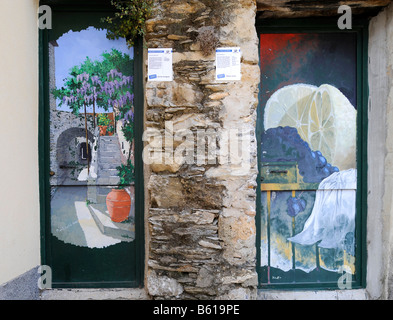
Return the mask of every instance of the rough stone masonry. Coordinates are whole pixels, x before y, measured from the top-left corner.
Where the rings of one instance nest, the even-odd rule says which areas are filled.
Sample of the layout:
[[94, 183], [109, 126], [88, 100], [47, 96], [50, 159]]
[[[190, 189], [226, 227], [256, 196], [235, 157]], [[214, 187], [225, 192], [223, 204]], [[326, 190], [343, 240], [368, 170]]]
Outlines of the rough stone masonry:
[[[187, 129], [196, 132], [200, 130], [238, 130], [243, 133], [238, 138], [250, 140], [250, 164], [247, 170], [237, 170], [239, 164], [214, 162], [176, 164], [157, 161], [145, 166], [147, 189], [147, 244], [146, 281], [148, 292], [154, 299], [255, 299], [257, 285], [255, 237], [256, 233], [255, 218], [257, 159], [255, 132], [257, 100], [259, 80], [258, 51], [258, 40], [255, 28], [256, 0], [156, 0], [153, 17], [147, 22], [146, 44], [148, 48], [173, 48], [173, 60], [174, 80], [170, 82], [146, 82], [145, 130], [158, 129], [165, 137], [166, 123], [170, 120], [176, 130]], [[215, 80], [215, 47], [240, 47], [242, 52], [241, 69], [241, 81], [219, 82]], [[223, 148], [226, 142], [217, 140], [218, 148]], [[181, 142], [166, 139], [164, 144]]]

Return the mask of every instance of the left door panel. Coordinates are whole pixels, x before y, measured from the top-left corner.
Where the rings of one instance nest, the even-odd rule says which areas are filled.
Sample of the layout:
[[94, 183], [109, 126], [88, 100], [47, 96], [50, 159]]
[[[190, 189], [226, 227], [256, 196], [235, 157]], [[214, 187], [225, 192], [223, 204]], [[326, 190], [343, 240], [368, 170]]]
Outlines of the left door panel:
[[45, 248], [47, 264], [52, 268], [53, 285], [57, 287], [134, 287], [139, 285], [138, 261], [139, 251], [135, 218], [138, 209], [136, 203], [134, 116], [134, 48], [128, 47], [125, 39], [109, 40], [102, 19], [109, 14], [103, 11], [99, 12], [63, 10], [53, 13], [53, 29], [48, 31], [43, 43], [46, 65], [44, 72], [46, 79], [47, 105], [46, 110], [49, 147], [47, 153], [49, 168], [47, 199]]

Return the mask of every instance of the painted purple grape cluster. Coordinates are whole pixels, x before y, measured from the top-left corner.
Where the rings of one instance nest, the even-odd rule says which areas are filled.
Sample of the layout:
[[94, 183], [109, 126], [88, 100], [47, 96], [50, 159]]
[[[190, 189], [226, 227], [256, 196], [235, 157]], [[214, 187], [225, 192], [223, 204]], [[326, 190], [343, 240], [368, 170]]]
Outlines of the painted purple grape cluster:
[[302, 177], [304, 182], [309, 183], [318, 183], [333, 173], [339, 171], [337, 167], [330, 165], [320, 151], [316, 150], [316, 151], [311, 150], [307, 142], [302, 139], [295, 128], [291, 127], [277, 127], [275, 128], [271, 128], [263, 132], [261, 140], [262, 148], [262, 154], [261, 158], [262, 162], [281, 162], [292, 161], [298, 163], [299, 172]]
[[303, 198], [291, 197], [287, 199], [287, 203], [288, 209], [287, 213], [289, 216], [294, 217], [301, 212], [305, 210], [306, 206], [306, 202]]

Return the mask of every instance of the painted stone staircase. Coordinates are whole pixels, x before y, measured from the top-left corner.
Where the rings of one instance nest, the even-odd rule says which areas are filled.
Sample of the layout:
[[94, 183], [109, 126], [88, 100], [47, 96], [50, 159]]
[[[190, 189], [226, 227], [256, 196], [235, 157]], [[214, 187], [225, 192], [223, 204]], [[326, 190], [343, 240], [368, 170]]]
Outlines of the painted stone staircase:
[[112, 136], [99, 136], [97, 142], [96, 161], [95, 166], [97, 175], [95, 180], [89, 181], [88, 190], [88, 197], [90, 201], [88, 208], [93, 219], [101, 234], [116, 240], [130, 242], [134, 240], [135, 236], [135, 226], [133, 221], [127, 220], [120, 223], [113, 222], [110, 217], [106, 203], [106, 198], [109, 192], [118, 185], [120, 179], [117, 174], [118, 172], [117, 167], [121, 165], [121, 151], [116, 134]]
[[112, 136], [101, 136], [99, 137], [97, 153], [97, 172], [96, 187], [97, 193], [97, 203], [105, 203], [106, 195], [111, 191], [112, 187], [117, 186], [120, 179], [117, 175], [118, 171], [116, 168], [121, 165], [121, 153], [119, 143], [118, 145], [117, 134]]

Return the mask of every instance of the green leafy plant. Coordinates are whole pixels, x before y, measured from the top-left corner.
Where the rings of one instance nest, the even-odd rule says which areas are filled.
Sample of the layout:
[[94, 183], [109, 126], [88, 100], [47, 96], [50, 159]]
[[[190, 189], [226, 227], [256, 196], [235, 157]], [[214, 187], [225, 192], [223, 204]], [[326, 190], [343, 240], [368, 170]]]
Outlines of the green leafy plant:
[[128, 186], [135, 181], [134, 166], [131, 160], [131, 152], [134, 140], [134, 114], [132, 108], [128, 109], [124, 108], [123, 110], [123, 115], [121, 115], [123, 124], [122, 125], [121, 130], [123, 134], [125, 139], [129, 144], [129, 149], [126, 164], [122, 164], [117, 167], [118, 173], [120, 180], [118, 186], [120, 190]]
[[97, 119], [99, 127], [100, 126], [108, 126], [111, 122], [111, 120], [109, 118], [107, 114], [103, 113], [102, 113], [98, 115], [98, 119]]
[[134, 138], [134, 126], [132, 121], [132, 124], [128, 123], [121, 128], [122, 131], [127, 142], [132, 142]]
[[107, 130], [107, 132], [112, 133], [114, 132], [114, 126], [110, 125]]
[[139, 36], [145, 36], [145, 21], [151, 16], [153, 8], [154, 0], [112, 0], [111, 3], [117, 10], [114, 15], [114, 17], [107, 17], [102, 20], [108, 23], [107, 31], [107, 38], [112, 39], [125, 38], [129, 47], [134, 46], [135, 39]]
[[119, 186], [118, 184], [119, 189], [125, 188], [135, 181], [134, 165], [132, 163], [130, 159], [128, 159], [126, 164], [122, 164], [122, 165], [117, 167], [118, 173], [119, 178], [120, 176]]

